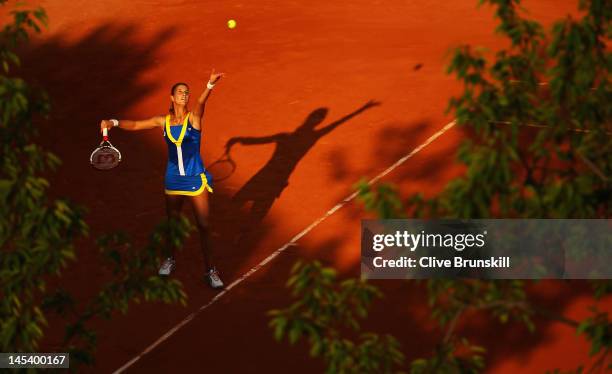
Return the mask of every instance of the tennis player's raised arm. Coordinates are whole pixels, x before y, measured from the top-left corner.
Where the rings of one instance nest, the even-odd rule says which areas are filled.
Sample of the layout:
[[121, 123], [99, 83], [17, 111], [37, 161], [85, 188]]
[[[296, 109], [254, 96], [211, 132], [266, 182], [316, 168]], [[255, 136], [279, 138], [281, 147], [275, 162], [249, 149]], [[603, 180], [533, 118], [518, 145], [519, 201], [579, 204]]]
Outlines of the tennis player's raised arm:
[[163, 116], [157, 116], [144, 120], [140, 120], [136, 121], [130, 120], [118, 120], [114, 119], [108, 120], [102, 120], [100, 126], [101, 132], [103, 128], [112, 129], [115, 127], [130, 131], [144, 130], [159, 127], [163, 127], [165, 120]]
[[200, 131], [201, 127], [201, 120], [202, 122], [205, 106], [214, 86], [224, 75], [224, 73], [215, 73], [213, 68], [207, 84], [203, 92], [199, 97], [193, 109], [192, 113], [193, 127]]

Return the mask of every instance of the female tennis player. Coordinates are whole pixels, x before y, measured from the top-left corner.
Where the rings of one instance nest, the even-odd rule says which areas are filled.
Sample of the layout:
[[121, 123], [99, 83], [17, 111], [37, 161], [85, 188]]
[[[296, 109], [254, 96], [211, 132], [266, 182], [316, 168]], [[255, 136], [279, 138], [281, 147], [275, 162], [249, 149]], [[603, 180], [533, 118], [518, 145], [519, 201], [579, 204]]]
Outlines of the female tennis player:
[[[169, 114], [138, 121], [110, 119], [101, 121], [100, 129], [106, 128], [110, 130], [115, 127], [131, 131], [155, 128], [161, 128], [168, 147], [168, 159], [165, 177], [165, 192], [167, 213], [169, 217], [174, 217], [179, 214], [185, 199], [189, 199], [192, 205], [200, 235], [202, 253], [204, 258], [206, 275], [209, 284], [214, 288], [224, 287], [216, 268], [211, 264], [207, 222], [208, 206], [208, 193], [212, 193], [212, 178], [204, 167], [200, 154], [201, 132], [205, 104], [211, 93], [214, 86], [224, 74], [217, 73], [213, 70], [205, 89], [198, 99], [192, 113], [187, 110], [190, 94], [188, 85], [184, 83], [176, 83], [171, 89]], [[171, 249], [168, 249], [169, 253], [159, 270], [159, 275], [167, 276], [175, 269], [175, 260]]]

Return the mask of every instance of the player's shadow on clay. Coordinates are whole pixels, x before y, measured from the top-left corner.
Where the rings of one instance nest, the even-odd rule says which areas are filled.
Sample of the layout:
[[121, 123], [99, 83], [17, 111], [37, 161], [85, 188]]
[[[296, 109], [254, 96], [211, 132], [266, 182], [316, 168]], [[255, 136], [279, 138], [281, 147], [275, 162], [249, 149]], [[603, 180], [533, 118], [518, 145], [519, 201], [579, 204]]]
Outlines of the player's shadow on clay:
[[291, 133], [282, 133], [261, 137], [233, 137], [226, 144], [227, 152], [234, 144], [253, 145], [275, 143], [275, 149], [271, 158], [254, 176], [250, 178], [232, 198], [231, 208], [233, 212], [239, 212], [247, 203], [253, 202], [246, 214], [238, 214], [242, 219], [240, 231], [242, 235], [237, 238], [236, 243], [250, 230], [256, 227], [268, 213], [274, 202], [288, 185], [288, 179], [300, 161], [318, 140], [349, 120], [367, 110], [381, 104], [374, 101], [369, 101], [357, 110], [322, 128], [316, 129], [325, 119], [328, 112], [328, 108], [319, 108], [310, 113], [303, 124]]

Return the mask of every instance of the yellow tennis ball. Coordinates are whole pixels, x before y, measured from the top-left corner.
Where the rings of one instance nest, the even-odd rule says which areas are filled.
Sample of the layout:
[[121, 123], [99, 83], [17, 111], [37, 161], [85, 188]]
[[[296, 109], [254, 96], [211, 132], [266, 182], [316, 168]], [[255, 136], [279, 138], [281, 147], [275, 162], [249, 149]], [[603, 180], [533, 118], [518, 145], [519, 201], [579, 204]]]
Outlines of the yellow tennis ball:
[[235, 28], [237, 24], [235, 20], [231, 19], [227, 21], [227, 24], [228, 28], [233, 29]]

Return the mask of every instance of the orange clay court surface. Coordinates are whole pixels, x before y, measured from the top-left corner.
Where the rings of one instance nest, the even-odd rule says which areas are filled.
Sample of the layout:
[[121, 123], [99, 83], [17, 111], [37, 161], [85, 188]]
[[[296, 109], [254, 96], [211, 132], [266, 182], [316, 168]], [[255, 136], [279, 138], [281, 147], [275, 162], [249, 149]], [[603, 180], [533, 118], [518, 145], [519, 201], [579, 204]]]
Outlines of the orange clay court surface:
[[[308, 345], [275, 342], [265, 312], [291, 303], [284, 284], [296, 259], [319, 259], [340, 269], [342, 276], [358, 276], [360, 219], [367, 217], [358, 201], [351, 200], [329, 215], [329, 211], [353, 192], [352, 186], [362, 177], [373, 178], [415, 149], [419, 151], [381, 179], [398, 184], [404, 196], [419, 191], [431, 196], [462, 171], [453, 158], [463, 132], [447, 125], [454, 118], [443, 113], [450, 97], [461, 89], [453, 77], [444, 74], [450, 48], [466, 42], [495, 49], [504, 41], [492, 34], [495, 24], [490, 7], [476, 7], [477, 0], [427, 1], [222, 1], [218, 2], [141, 0], [73, 1], [48, 0], [39, 2], [48, 12], [50, 27], [23, 52], [23, 73], [48, 90], [53, 101], [51, 119], [41, 130], [44, 144], [64, 161], [52, 181], [52, 195], [68, 197], [87, 207], [91, 236], [78, 245], [79, 262], [66, 271], [65, 286], [83, 299], [108, 278], [108, 269], [101, 263], [92, 240], [101, 233], [123, 229], [141, 246], [165, 213], [163, 188], [166, 148], [160, 130], [137, 132], [111, 131], [111, 142], [122, 151], [124, 162], [111, 172], [96, 172], [88, 163], [89, 152], [99, 142], [98, 123], [104, 118], [142, 119], [167, 112], [170, 85], [180, 80], [190, 84], [194, 100], [200, 94], [213, 67], [227, 74], [214, 90], [206, 108], [202, 153], [206, 165], [222, 155], [225, 142], [236, 136], [259, 138], [257, 145], [236, 144], [231, 151], [238, 168], [230, 178], [217, 184], [211, 198], [212, 253], [227, 285], [233, 283], [279, 248], [287, 249], [201, 310], [218, 294], [204, 283], [197, 231], [177, 256], [177, 276], [190, 296], [188, 306], [134, 305], [128, 315], [94, 323], [99, 332], [96, 372], [111, 372], [123, 367], [129, 372], [208, 372], [231, 373], [259, 372], [323, 372], [323, 363], [308, 358]], [[567, 326], [543, 321], [535, 335], [516, 325], [509, 327], [474, 316], [462, 328], [473, 341], [487, 346], [488, 373], [542, 372], [556, 367], [569, 369], [588, 361], [588, 345]], [[364, 328], [395, 335], [401, 342], [407, 360], [429, 355], [440, 335], [428, 316], [423, 289], [398, 281], [377, 282], [387, 297], [375, 304]], [[535, 301], [576, 319], [587, 316], [590, 300], [585, 282], [542, 282], [531, 289]], [[380, 103], [325, 133], [301, 135], [294, 132], [317, 108], [328, 108], [327, 116], [316, 129], [320, 130], [371, 100]], [[547, 25], [554, 19], [575, 13], [576, 1], [534, 0], [525, 2], [532, 16]], [[57, 343], [62, 321], [51, 321], [50, 335], [41, 348], [51, 351]], [[190, 315], [194, 317], [158, 344], [152, 344]], [[244, 204], [234, 209], [229, 201], [240, 191]], [[274, 143], [279, 133], [290, 135], [284, 144]], [[234, 237], [243, 226], [251, 229], [238, 240]], [[229, 18], [238, 21], [235, 30], [226, 28]], [[283, 247], [299, 234], [304, 233], [293, 245]], [[311, 229], [303, 231], [323, 217], [328, 217]], [[263, 214], [250, 214], [257, 204]], [[188, 204], [183, 212], [192, 215]]]

